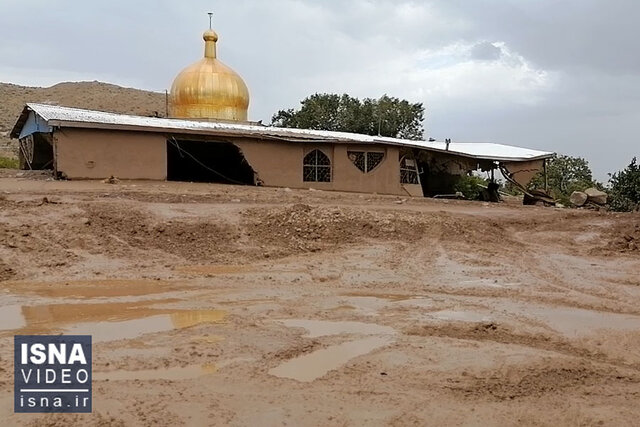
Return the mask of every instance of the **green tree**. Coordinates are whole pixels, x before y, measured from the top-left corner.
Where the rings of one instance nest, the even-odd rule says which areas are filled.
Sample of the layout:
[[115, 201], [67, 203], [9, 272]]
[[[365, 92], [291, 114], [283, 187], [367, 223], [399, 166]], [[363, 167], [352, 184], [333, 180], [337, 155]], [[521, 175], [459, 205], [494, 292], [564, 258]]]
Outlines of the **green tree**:
[[314, 94], [304, 99], [299, 110], [290, 109], [278, 111], [272, 118], [272, 126], [348, 132], [417, 140], [421, 140], [423, 136], [424, 107], [422, 103], [411, 103], [407, 101], [385, 95], [378, 99], [366, 98], [362, 100], [347, 95], [327, 94]]
[[[547, 177], [550, 191], [555, 198], [565, 205], [569, 205], [569, 197], [573, 191], [582, 191], [587, 188], [600, 185], [594, 181], [588, 162], [584, 158], [553, 154], [555, 155], [547, 161]], [[532, 179], [529, 185], [529, 189], [544, 188], [544, 174], [541, 172]]]
[[629, 165], [624, 169], [611, 175], [609, 181], [610, 189], [610, 205], [612, 210], [621, 211], [632, 211], [636, 209], [640, 206], [640, 165], [637, 164], [637, 159], [634, 157]]

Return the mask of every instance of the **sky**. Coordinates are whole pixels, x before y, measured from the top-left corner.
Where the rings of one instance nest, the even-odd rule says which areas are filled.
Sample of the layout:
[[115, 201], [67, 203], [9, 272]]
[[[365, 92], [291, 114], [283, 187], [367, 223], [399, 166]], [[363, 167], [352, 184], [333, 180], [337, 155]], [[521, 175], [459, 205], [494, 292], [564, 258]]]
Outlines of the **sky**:
[[177, 72], [203, 56], [202, 32], [208, 28], [208, 11], [214, 12], [213, 27], [219, 35], [218, 58], [241, 74], [251, 91], [250, 120], [270, 122], [271, 116], [280, 109], [297, 107], [302, 99], [313, 93], [346, 93], [358, 97], [379, 97], [384, 94], [423, 103], [426, 109], [425, 135], [440, 140], [505, 143], [587, 158], [596, 178], [606, 182], [608, 173], [625, 168], [634, 156], [640, 156], [640, 57], [637, 46], [640, 35], [640, 2], [636, 0], [435, 0], [431, 1], [377, 0], [219, 0], [91, 1], [81, 0], [0, 0], [0, 81], [33, 86], [49, 86], [62, 81], [100, 81], [155, 91], [168, 89]]

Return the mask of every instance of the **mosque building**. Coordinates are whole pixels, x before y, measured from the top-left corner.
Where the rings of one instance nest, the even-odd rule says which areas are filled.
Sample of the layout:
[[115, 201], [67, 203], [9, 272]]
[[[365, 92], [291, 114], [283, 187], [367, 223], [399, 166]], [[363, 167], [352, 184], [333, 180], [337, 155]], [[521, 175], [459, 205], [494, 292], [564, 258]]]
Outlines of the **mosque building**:
[[241, 76], [221, 61], [217, 54], [218, 35], [210, 29], [204, 32], [204, 57], [180, 72], [173, 82], [168, 99], [168, 118], [136, 116], [32, 103], [26, 104], [11, 133], [12, 138], [18, 139], [21, 165], [26, 169], [53, 169], [56, 177], [70, 179], [102, 179], [111, 176], [125, 179], [191, 181], [361, 192], [417, 196], [435, 195], [450, 191], [452, 179], [478, 169], [489, 171], [498, 168], [517, 183], [527, 183], [553, 153], [491, 143], [469, 143], [409, 140], [341, 132], [271, 127], [248, 121], [249, 91]]

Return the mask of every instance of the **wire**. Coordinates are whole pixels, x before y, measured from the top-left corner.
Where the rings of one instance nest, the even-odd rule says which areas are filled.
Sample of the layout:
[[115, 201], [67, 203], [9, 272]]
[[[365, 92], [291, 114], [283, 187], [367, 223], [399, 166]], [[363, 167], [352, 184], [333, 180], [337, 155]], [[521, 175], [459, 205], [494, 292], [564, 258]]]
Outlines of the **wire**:
[[230, 182], [234, 184], [241, 185], [246, 185], [246, 183], [238, 181], [228, 177], [206, 165], [199, 160], [190, 153], [180, 147], [178, 143], [173, 136], [169, 141], [177, 148], [179, 153], [183, 159], [182, 152], [188, 156], [198, 164], [209, 171]]

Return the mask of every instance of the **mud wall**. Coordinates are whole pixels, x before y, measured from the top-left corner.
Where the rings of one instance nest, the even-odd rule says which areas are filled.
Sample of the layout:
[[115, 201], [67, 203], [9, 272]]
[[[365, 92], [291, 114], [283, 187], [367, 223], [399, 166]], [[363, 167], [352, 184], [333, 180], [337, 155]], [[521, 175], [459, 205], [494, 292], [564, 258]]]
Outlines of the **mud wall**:
[[[295, 143], [268, 141], [259, 141], [248, 139], [239, 139], [231, 141], [240, 147], [247, 160], [266, 186], [271, 186], [297, 188], [311, 188], [325, 190], [363, 192], [385, 194], [410, 195], [410, 193], [421, 196], [413, 187], [411, 193], [400, 184], [399, 151], [397, 147], [382, 147], [378, 145], [317, 144], [303, 143]], [[318, 148], [331, 159], [331, 182], [315, 182], [303, 181], [303, 160], [305, 155]], [[384, 152], [385, 156], [381, 163], [372, 171], [365, 173], [358, 169], [348, 157], [348, 151], [367, 151]]]
[[167, 171], [166, 150], [166, 137], [161, 134], [142, 132], [65, 128], [54, 132], [54, 147], [56, 158], [56, 170], [64, 174], [69, 178], [84, 179], [103, 179], [112, 175], [122, 179], [140, 179], [165, 180]]
[[[365, 145], [298, 143], [257, 140], [249, 138], [221, 138], [237, 145], [264, 185], [268, 186], [388, 194], [422, 196], [421, 187], [400, 183], [399, 149], [393, 146]], [[73, 179], [103, 179], [112, 175], [122, 179], [139, 179], [164, 180], [167, 176], [167, 136], [161, 133], [65, 128], [54, 132], [56, 160], [56, 170]], [[321, 150], [331, 159], [331, 182], [313, 182], [303, 181], [303, 160], [305, 155], [316, 148]], [[348, 151], [384, 152], [384, 158], [374, 169], [366, 173], [357, 168], [348, 155]]]
[[506, 169], [513, 175], [513, 179], [525, 188], [537, 173], [543, 170], [544, 160], [532, 160], [534, 161], [522, 162], [507, 162], [503, 163]]

